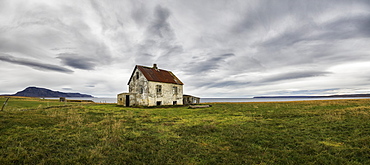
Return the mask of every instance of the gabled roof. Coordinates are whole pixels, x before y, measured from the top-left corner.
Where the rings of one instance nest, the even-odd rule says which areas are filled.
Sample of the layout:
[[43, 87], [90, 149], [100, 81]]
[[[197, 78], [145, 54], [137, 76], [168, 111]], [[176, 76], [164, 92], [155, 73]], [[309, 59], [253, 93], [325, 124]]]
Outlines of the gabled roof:
[[174, 84], [183, 85], [183, 83], [170, 71], [168, 71], [156, 68], [156, 64], [155, 67], [149, 67], [137, 65], [135, 67], [128, 83], [128, 86], [133, 77], [136, 69], [138, 69], [145, 77], [148, 81], [161, 82], [166, 83], [170, 83]]

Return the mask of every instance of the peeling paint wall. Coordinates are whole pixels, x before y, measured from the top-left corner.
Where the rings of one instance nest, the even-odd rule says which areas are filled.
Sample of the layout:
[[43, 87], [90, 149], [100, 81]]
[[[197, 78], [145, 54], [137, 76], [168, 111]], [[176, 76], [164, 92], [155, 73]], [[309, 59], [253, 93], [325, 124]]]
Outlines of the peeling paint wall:
[[199, 104], [200, 102], [200, 98], [198, 97], [193, 96], [189, 95], [183, 95], [183, 103], [184, 105]]
[[120, 105], [125, 105], [125, 100], [126, 102], [124, 93], [120, 93], [122, 94], [118, 94], [117, 97], [117, 104]]
[[[183, 105], [183, 86], [181, 85], [168, 83], [154, 82], [150, 82], [152, 81], [148, 82], [149, 92], [149, 106], [156, 106], [158, 101], [162, 102], [161, 103], [161, 105], [174, 105], [174, 101], [176, 105]], [[159, 93], [157, 93], [157, 85], [161, 85], [161, 92]], [[177, 92], [173, 90], [175, 86], [177, 88]]]
[[137, 69], [136, 69], [132, 78], [129, 85], [129, 93], [136, 93], [136, 97], [129, 98], [135, 102], [131, 105], [138, 105], [149, 106], [148, 97], [149, 91], [148, 86], [148, 82], [144, 75]]
[[126, 106], [127, 97], [127, 95], [129, 99], [128, 103], [129, 103], [128, 107], [129, 106], [137, 105], [136, 99], [136, 95], [138, 94], [135, 93], [120, 93], [122, 94], [118, 94], [117, 97], [117, 104], [120, 105]]

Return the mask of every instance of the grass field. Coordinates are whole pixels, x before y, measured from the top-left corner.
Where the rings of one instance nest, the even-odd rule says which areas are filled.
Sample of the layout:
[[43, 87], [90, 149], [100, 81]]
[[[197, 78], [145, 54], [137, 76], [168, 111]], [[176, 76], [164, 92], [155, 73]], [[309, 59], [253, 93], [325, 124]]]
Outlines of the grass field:
[[[61, 103], [57, 101], [26, 98], [11, 98], [6, 106], [4, 111], [0, 112], [0, 164], [370, 164], [370, 100], [346, 100], [312, 101], [265, 103], [214, 103], [211, 108], [197, 109], [188, 109], [184, 107], [130, 108], [117, 106], [113, 104], [71, 103]], [[6, 98], [0, 98], [1, 106]]]

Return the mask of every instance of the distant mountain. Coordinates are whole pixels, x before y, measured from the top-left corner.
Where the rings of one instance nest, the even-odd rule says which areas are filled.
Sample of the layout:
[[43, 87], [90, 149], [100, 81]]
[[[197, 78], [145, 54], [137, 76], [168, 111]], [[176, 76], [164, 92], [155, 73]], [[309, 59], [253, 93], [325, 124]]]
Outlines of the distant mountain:
[[28, 87], [22, 91], [20, 91], [13, 95], [14, 96], [18, 96], [35, 97], [93, 97], [93, 96], [85, 94], [75, 93], [66, 93], [57, 91], [53, 91], [49, 89], [34, 87]]

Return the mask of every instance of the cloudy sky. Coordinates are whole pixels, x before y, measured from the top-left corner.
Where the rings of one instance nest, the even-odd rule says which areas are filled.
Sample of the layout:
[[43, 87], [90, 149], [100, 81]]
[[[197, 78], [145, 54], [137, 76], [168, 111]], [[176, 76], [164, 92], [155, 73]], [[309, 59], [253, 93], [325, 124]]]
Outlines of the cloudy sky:
[[246, 97], [274, 95], [319, 95], [361, 93], [370, 93], [370, 1], [366, 0], [152, 0], [65, 0], [61, 1], [39, 0], [0, 0], [0, 94], [11, 94], [30, 86], [43, 87], [64, 92], [77, 92], [90, 94], [99, 97], [114, 97], [119, 93], [127, 91], [127, 82], [135, 65], [151, 66], [155, 62], [161, 69], [172, 70], [184, 83], [184, 93], [202, 97]]

